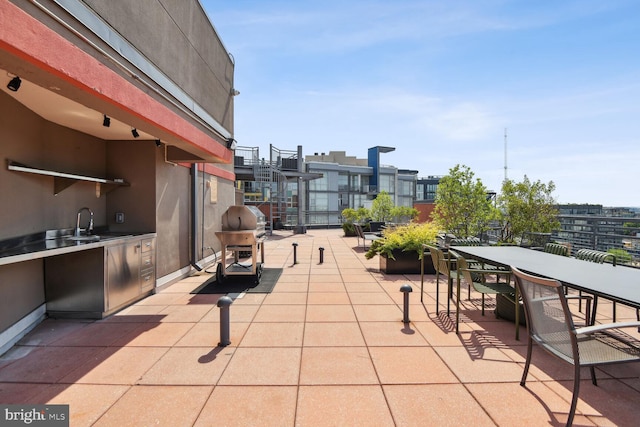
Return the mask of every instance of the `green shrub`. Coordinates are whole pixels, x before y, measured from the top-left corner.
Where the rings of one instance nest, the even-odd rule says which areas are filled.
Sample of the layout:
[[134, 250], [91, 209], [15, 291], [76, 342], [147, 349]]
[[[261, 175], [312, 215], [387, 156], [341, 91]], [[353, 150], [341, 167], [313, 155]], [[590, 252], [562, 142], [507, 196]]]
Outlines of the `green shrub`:
[[424, 254], [423, 244], [435, 244], [438, 228], [434, 222], [427, 222], [425, 223], [411, 223], [384, 230], [382, 238], [371, 242], [371, 246], [365, 254], [366, 259], [370, 259], [377, 255], [382, 255], [390, 258], [394, 258], [392, 253], [394, 249], [399, 249], [403, 251], [415, 251], [420, 260]]

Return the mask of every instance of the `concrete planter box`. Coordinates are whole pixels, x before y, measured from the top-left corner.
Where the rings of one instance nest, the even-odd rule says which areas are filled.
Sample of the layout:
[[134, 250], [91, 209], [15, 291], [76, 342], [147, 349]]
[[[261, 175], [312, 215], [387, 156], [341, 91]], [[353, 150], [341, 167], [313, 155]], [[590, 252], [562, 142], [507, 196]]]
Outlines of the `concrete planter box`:
[[[379, 255], [380, 263], [380, 271], [387, 274], [420, 274], [421, 270], [421, 263], [416, 252], [412, 251], [403, 252], [401, 249], [396, 249], [392, 252], [395, 259], [389, 258], [383, 255]], [[424, 274], [435, 274], [435, 271], [430, 254], [425, 252], [424, 261]]]

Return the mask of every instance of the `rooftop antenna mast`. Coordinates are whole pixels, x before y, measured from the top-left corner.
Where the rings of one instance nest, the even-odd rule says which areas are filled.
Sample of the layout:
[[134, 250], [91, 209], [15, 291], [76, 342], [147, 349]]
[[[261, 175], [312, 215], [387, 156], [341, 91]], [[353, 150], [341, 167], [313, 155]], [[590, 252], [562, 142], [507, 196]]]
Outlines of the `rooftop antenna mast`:
[[506, 181], [508, 179], [507, 174], [507, 128], [505, 128], [504, 131], [504, 180]]

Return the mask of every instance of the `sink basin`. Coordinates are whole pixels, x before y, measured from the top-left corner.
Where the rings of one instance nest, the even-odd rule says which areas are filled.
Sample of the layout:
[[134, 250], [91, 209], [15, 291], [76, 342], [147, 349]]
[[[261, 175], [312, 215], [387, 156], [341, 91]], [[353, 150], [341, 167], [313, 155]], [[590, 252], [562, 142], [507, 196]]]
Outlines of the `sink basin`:
[[100, 236], [96, 235], [87, 235], [83, 236], [71, 236], [67, 237], [68, 240], [77, 241], [83, 241], [85, 242], [90, 241], [88, 242], [94, 241], [98, 241], [100, 240]]

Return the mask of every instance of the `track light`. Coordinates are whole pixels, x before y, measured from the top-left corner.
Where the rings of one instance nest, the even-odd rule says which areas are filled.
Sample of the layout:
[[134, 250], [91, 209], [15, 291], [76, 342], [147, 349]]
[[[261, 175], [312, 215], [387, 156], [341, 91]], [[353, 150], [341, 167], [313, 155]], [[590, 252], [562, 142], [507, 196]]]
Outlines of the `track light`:
[[139, 136], [139, 134], [136, 128], [132, 128], [131, 132], [133, 137], [136, 138], [140, 137]]
[[236, 140], [232, 138], [228, 138], [227, 141], [227, 148], [232, 150], [236, 150], [235, 149], [237, 145], [237, 141]]
[[17, 76], [16, 76], [7, 84], [7, 88], [12, 91], [15, 92], [17, 92], [21, 85], [21, 79]]
[[160, 139], [156, 139], [155, 143], [157, 147], [161, 147], [162, 143]]
[[105, 127], [109, 127], [110, 125], [110, 119], [107, 115], [103, 115], [103, 126]]

